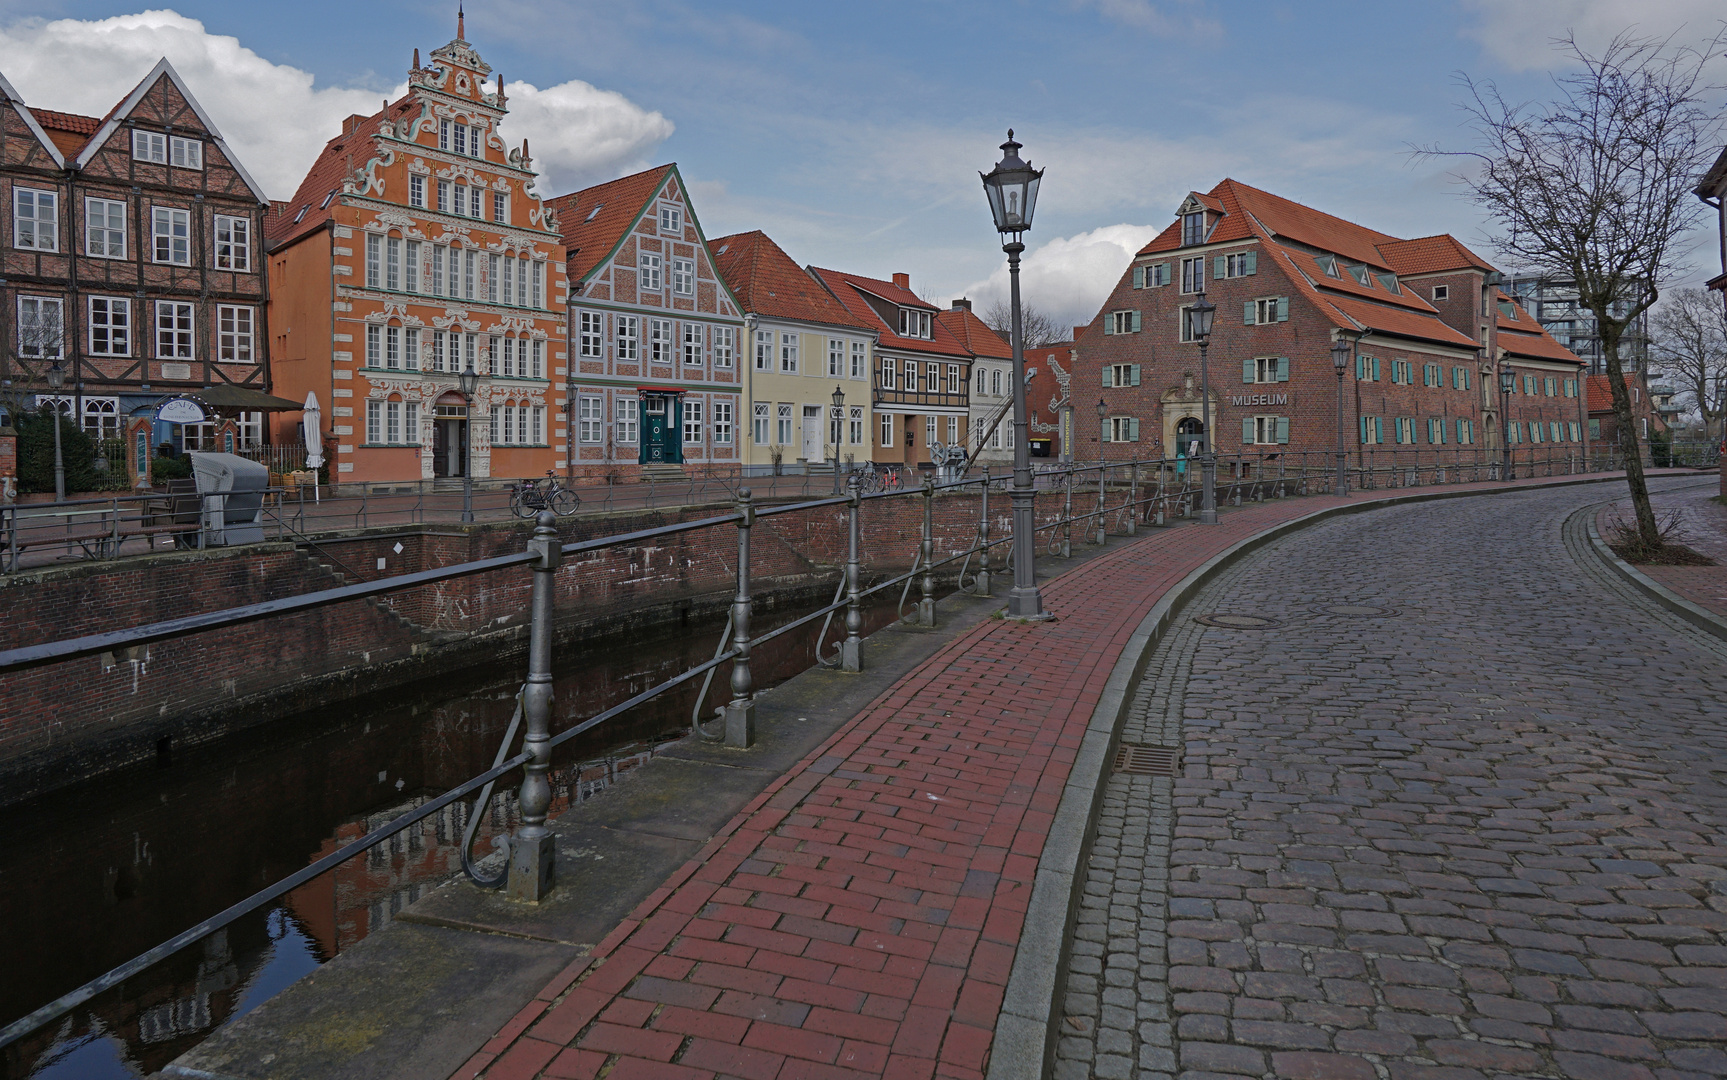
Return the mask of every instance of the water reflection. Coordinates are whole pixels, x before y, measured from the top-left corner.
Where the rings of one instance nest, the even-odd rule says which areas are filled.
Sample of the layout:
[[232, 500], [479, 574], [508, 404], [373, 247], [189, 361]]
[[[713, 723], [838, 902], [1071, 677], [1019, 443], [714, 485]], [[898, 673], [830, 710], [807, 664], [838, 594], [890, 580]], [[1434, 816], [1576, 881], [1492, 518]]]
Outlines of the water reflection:
[[[294, 718], [176, 755], [171, 767], [117, 774], [10, 809], [0, 848], [0, 959], [0, 1023], [23, 1015], [488, 768], [513, 710], [521, 662], [470, 672]], [[88, 1003], [63, 1020], [0, 1051], [0, 1076], [57, 1079], [149, 1076], [219, 1028], [390, 921], [427, 891], [460, 871], [459, 847], [469, 808], [454, 804], [284, 897], [281, 905], [249, 915]], [[709, 623], [651, 637], [619, 635], [597, 646], [560, 650], [553, 731], [585, 719], [713, 655], [721, 627]], [[557, 749], [553, 762], [554, 814], [622, 779], [686, 729], [701, 680], [695, 680]], [[753, 653], [757, 685], [771, 686], [807, 668], [813, 660], [812, 632], [790, 634]], [[508, 779], [478, 829], [475, 854], [492, 851], [491, 837], [513, 825], [514, 793]], [[886, 598], [868, 610], [866, 632], [892, 621], [894, 603]], [[708, 700], [711, 706], [727, 695], [723, 669]], [[760, 620], [766, 629], [798, 614], [787, 610]]]

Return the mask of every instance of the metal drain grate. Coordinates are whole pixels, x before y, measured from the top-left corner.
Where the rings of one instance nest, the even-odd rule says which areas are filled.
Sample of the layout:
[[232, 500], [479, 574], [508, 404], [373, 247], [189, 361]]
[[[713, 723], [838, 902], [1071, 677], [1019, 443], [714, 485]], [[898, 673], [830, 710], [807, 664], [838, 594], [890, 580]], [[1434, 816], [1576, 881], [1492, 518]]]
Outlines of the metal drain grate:
[[1195, 621], [1204, 625], [1218, 628], [1244, 630], [1273, 628], [1282, 625], [1278, 620], [1261, 616], [1230, 613], [1216, 613], [1194, 617]]
[[1174, 777], [1179, 773], [1181, 752], [1179, 748], [1144, 744], [1122, 744], [1115, 760], [1114, 771], [1138, 775]]

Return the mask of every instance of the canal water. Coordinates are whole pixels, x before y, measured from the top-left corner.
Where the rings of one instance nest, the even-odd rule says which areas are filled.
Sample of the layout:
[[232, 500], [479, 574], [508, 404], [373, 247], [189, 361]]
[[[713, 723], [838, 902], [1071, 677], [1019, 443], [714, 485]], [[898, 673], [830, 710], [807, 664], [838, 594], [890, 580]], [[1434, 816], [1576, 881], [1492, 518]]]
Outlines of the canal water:
[[[490, 767], [513, 710], [525, 659], [473, 670], [277, 722], [9, 808], [0, 844], [0, 1026], [21, 1017]], [[0, 1077], [57, 1080], [122, 1080], [150, 1076], [203, 1039], [373, 932], [426, 892], [461, 872], [459, 848], [468, 808], [465, 803], [440, 812], [129, 980], [0, 1052]], [[553, 732], [571, 726], [712, 656], [724, 627], [721, 620], [614, 637], [557, 651]], [[628, 776], [671, 740], [687, 735], [699, 678], [560, 746], [553, 762], [554, 814]], [[812, 666], [817, 623], [772, 641], [752, 654], [758, 688], [775, 685]], [[486, 814], [473, 848], [477, 857], [492, 850], [491, 835], [509, 828], [517, 773]], [[867, 605], [865, 634], [895, 620], [898, 589]], [[757, 613], [757, 634], [789, 621], [813, 605]], [[729, 665], [719, 668], [703, 709], [707, 716], [728, 697]]]

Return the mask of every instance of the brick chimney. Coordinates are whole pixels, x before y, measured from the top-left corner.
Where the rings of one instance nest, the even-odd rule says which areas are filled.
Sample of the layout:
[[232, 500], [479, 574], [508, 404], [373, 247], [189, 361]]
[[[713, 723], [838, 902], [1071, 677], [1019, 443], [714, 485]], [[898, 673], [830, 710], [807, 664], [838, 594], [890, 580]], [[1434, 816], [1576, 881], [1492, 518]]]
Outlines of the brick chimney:
[[964, 310], [968, 312], [972, 312], [972, 302], [967, 298], [957, 298], [952, 301], [951, 306], [952, 310]]
[[369, 118], [360, 114], [350, 114], [343, 122], [343, 136], [351, 135], [359, 126]]
[[910, 289], [909, 278], [909, 273], [894, 273], [892, 276], [892, 281], [894, 285], [908, 290]]

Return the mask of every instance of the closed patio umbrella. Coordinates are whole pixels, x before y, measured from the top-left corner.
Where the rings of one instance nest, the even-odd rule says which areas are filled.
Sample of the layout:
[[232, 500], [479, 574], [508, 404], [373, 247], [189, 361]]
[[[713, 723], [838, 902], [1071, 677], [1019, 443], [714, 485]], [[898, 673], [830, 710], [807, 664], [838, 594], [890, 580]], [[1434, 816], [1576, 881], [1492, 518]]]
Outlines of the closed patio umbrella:
[[[306, 468], [315, 474], [324, 463], [322, 448], [321, 423], [321, 410], [315, 392], [309, 391], [303, 407], [303, 436], [307, 452]], [[314, 501], [321, 501], [320, 486], [314, 478]]]

